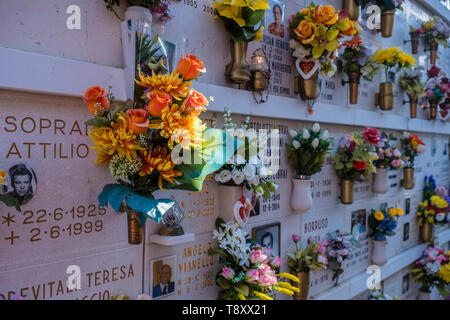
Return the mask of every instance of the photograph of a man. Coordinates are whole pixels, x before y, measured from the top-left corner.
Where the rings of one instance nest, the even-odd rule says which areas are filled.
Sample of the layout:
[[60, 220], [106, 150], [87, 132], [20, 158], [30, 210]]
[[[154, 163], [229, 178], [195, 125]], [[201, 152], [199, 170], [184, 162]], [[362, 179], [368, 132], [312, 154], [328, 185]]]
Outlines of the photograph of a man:
[[172, 272], [174, 269], [176, 256], [172, 256], [153, 261], [153, 280], [152, 297], [157, 298], [174, 293], [175, 291], [175, 283]]

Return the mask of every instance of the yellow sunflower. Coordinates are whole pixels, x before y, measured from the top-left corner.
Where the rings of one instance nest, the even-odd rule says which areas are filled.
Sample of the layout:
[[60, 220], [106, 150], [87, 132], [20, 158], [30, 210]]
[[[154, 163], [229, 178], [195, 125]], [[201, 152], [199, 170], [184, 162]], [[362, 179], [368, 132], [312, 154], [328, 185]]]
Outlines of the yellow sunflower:
[[183, 80], [177, 72], [172, 72], [170, 75], [166, 74], [157, 74], [153, 73], [152, 76], [146, 76], [139, 72], [139, 80], [135, 80], [137, 84], [143, 87], [150, 88], [155, 88], [160, 91], [165, 92], [171, 95], [176, 99], [180, 100], [179, 99], [187, 96], [190, 90], [191, 83]]

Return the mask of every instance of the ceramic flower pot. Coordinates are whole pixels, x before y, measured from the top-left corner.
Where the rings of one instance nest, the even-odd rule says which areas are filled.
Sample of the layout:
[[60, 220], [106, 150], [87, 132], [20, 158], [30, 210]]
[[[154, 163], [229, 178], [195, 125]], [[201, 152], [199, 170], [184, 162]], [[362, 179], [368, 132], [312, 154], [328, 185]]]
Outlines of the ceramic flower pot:
[[437, 43], [433, 41], [433, 42], [430, 43], [430, 63], [431, 65], [435, 65], [436, 63], [437, 55], [438, 43]]
[[416, 118], [417, 114], [417, 103], [418, 99], [416, 97], [409, 95], [408, 95], [410, 103], [410, 117], [412, 118]]
[[437, 115], [437, 102], [430, 102], [430, 107], [429, 120], [435, 120]]
[[394, 105], [394, 83], [390, 82], [383, 82], [385, 83], [380, 83], [379, 92], [377, 95], [377, 105], [379, 105], [380, 109], [384, 111], [392, 110]]
[[415, 32], [410, 32], [411, 46], [411, 50], [412, 54], [416, 54], [418, 53], [419, 39], [420, 33], [417, 31], [413, 31]]
[[373, 192], [378, 194], [382, 194], [386, 193], [389, 189], [388, 178], [388, 169], [386, 168], [377, 168], [376, 173], [374, 173], [373, 177], [373, 181], [372, 188]]
[[420, 227], [420, 238], [422, 242], [428, 242], [431, 240], [433, 233], [433, 224], [426, 222], [421, 225]]
[[385, 264], [387, 261], [386, 249], [387, 241], [385, 240], [373, 240], [373, 245], [372, 249], [371, 262], [375, 265], [381, 266]]
[[128, 243], [133, 245], [137, 245], [142, 243], [144, 227], [145, 226], [141, 226], [137, 217], [140, 213], [129, 207], [125, 205], [122, 205], [119, 211], [122, 212], [126, 212], [127, 214], [128, 239]]
[[291, 206], [294, 211], [302, 213], [308, 211], [312, 206], [313, 201], [312, 198], [311, 185], [311, 181], [309, 176], [298, 176], [299, 178], [292, 178], [293, 188], [291, 198]]
[[349, 96], [350, 104], [357, 104], [358, 102], [358, 89], [360, 81], [360, 73], [358, 72], [352, 72], [348, 74], [349, 80]]
[[358, 20], [359, 16], [359, 12], [360, 8], [358, 4], [357, 4], [355, 0], [343, 0], [342, 9], [345, 9], [349, 18], [350, 19], [355, 21]]
[[403, 179], [401, 180], [401, 184], [404, 189], [409, 190], [413, 189], [415, 185], [414, 180], [414, 168], [403, 168]]
[[298, 76], [299, 82], [298, 84], [300, 97], [304, 100], [313, 100], [317, 98], [319, 92], [318, 90], [317, 79], [318, 81], [319, 70], [315, 71], [313, 75], [308, 79], [303, 78], [300, 74], [299, 78]]
[[343, 204], [352, 204], [353, 202], [353, 186], [354, 184], [352, 180], [343, 179], [342, 181], [341, 179], [341, 194], [340, 196], [342, 205]]
[[294, 300], [307, 300], [308, 295], [309, 291], [310, 277], [310, 272], [309, 270], [307, 271], [303, 271], [295, 273], [295, 276], [301, 281], [298, 283], [293, 284], [301, 291], [299, 293], [295, 293], [293, 296]]
[[387, 38], [391, 37], [394, 25], [394, 10], [383, 10], [381, 13], [381, 29], [382, 37]]
[[241, 83], [245, 83], [251, 80], [251, 74], [249, 70], [249, 66], [246, 60], [248, 42], [246, 41], [236, 42], [230, 39], [231, 58], [231, 62], [226, 66], [225, 75], [228, 81], [232, 82]]

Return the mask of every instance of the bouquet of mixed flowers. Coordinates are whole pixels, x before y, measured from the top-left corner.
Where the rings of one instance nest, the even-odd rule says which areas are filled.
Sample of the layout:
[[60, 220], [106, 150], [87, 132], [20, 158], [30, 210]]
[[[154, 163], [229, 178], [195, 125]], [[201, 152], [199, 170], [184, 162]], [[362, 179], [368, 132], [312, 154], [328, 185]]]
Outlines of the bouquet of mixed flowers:
[[406, 91], [411, 100], [424, 97], [426, 95], [425, 88], [425, 83], [420, 81], [423, 71], [423, 66], [419, 66], [412, 69], [406, 69], [400, 77], [399, 80], [399, 84], [400, 88]]
[[450, 282], [450, 251], [445, 252], [439, 248], [435, 240], [432, 240], [425, 251], [423, 257], [415, 262], [413, 269], [410, 272], [415, 276], [412, 281], [418, 282], [421, 286], [420, 290], [424, 292], [431, 292], [431, 287], [436, 287], [443, 297], [447, 298], [450, 293], [448, 286]]
[[393, 138], [393, 135], [391, 133], [389, 136], [384, 133], [382, 133], [380, 137], [380, 141], [376, 146], [375, 152], [377, 153], [378, 159], [373, 161], [374, 165], [378, 168], [399, 169], [403, 166], [404, 163], [402, 159], [402, 155], [400, 150], [396, 146], [392, 146], [390, 142]]
[[261, 22], [264, 17], [265, 10], [270, 8], [267, 0], [243, 1], [235, 1], [224, 0], [220, 1], [214, 1], [213, 6], [216, 14], [216, 18], [218, 18], [223, 22], [226, 29], [233, 41], [237, 42], [248, 41], [261, 41], [263, 28]]
[[[128, 6], [137, 6], [147, 8], [149, 9], [151, 13], [157, 16], [159, 22], [164, 22], [168, 21], [172, 18], [169, 7], [170, 1], [168, 0], [127, 0]], [[117, 13], [114, 8], [114, 5], [120, 6], [120, 0], [104, 0], [107, 4], [106, 6], [108, 10], [112, 11], [117, 18], [121, 21], [123, 20]]]
[[6, 179], [7, 179], [7, 174], [5, 170], [0, 170], [0, 201], [4, 203], [6, 205], [11, 207], [15, 207], [18, 211], [21, 211], [20, 207], [20, 203], [18, 199], [12, 196], [7, 194], [2, 194], [6, 191], [1, 189], [7, 186], [8, 183]]
[[295, 169], [297, 176], [310, 176], [321, 171], [327, 152], [329, 151], [332, 140], [329, 138], [329, 134], [327, 130], [322, 130], [319, 124], [315, 123], [312, 129], [304, 129], [301, 131], [296, 132], [295, 130], [290, 129], [289, 133], [291, 137], [290, 143], [286, 143], [286, 147], [288, 155], [288, 161]]
[[[360, 32], [360, 28], [357, 22], [349, 19], [346, 15], [345, 10], [336, 12], [335, 8], [330, 5], [315, 5], [311, 3], [308, 7], [301, 10], [290, 18], [288, 28], [290, 39], [290, 44], [293, 56], [297, 58], [300, 63], [300, 67], [306, 75], [312, 70], [318, 70], [313, 68], [313, 63], [321, 63], [320, 71], [324, 76], [331, 77], [335, 74], [336, 69], [332, 61], [336, 58], [335, 53], [339, 46], [339, 40], [345, 36], [352, 36]], [[308, 61], [311, 56], [315, 61]]]
[[334, 271], [334, 274], [332, 280], [335, 280], [337, 285], [339, 277], [344, 271], [342, 268], [342, 264], [344, 260], [346, 260], [354, 247], [360, 248], [360, 244], [354, 237], [354, 236], [346, 232], [343, 232], [339, 230], [335, 230], [337, 231], [327, 234], [327, 254], [330, 268]]
[[448, 214], [450, 211], [449, 204], [450, 198], [448, 195], [448, 190], [444, 187], [437, 187], [433, 176], [426, 177], [424, 182], [423, 197], [423, 202], [419, 202], [419, 207], [417, 212], [418, 220], [418, 225], [421, 226], [425, 223], [436, 224], [446, 224], [448, 221]]
[[326, 254], [327, 240], [321, 241], [315, 241], [311, 236], [307, 241], [307, 245], [303, 251], [299, 246], [300, 236], [293, 234], [291, 239], [294, 241], [296, 248], [295, 252], [286, 254], [288, 255], [288, 264], [291, 269], [296, 272], [315, 271], [327, 268], [328, 260]]
[[446, 76], [445, 72], [441, 71], [441, 69], [434, 65], [427, 71], [428, 79], [426, 86], [426, 96], [428, 101], [432, 104], [438, 104], [442, 102], [447, 98], [450, 97], [450, 82]]
[[380, 211], [376, 211], [372, 209], [368, 219], [369, 226], [372, 232], [371, 231], [370, 237], [372, 237], [376, 240], [381, 241], [386, 240], [386, 236], [391, 236], [396, 235], [394, 231], [397, 227], [397, 223], [400, 216], [404, 215], [404, 211], [400, 208], [391, 208], [387, 209], [381, 209]]
[[299, 282], [298, 278], [288, 273], [278, 273], [282, 262], [281, 258], [272, 256], [269, 248], [262, 247], [258, 245], [252, 240], [248, 238], [249, 235], [236, 224], [231, 222], [225, 223], [222, 219], [218, 218], [215, 224], [216, 228], [213, 232], [214, 236], [218, 240], [219, 248], [209, 248], [208, 255], [220, 255], [220, 262], [223, 266], [216, 276], [216, 282], [223, 290], [221, 297], [225, 300], [244, 300], [251, 299], [274, 300], [268, 294], [278, 291], [285, 294], [292, 295], [299, 292], [298, 288], [292, 286], [287, 282], [279, 281], [279, 277], [287, 278], [295, 282]]
[[356, 36], [349, 40], [345, 41], [340, 47], [345, 47], [344, 52], [340, 56], [340, 60], [342, 63], [342, 69], [349, 77], [351, 73], [360, 73], [361, 69], [366, 65], [367, 59], [372, 53], [370, 49], [364, 46], [363, 47], [363, 42], [360, 36]]
[[448, 39], [450, 36], [450, 28], [447, 23], [445, 23], [441, 18], [435, 17], [431, 20], [423, 23], [421, 28], [426, 38], [430, 43], [433, 42], [442, 45], [446, 47], [448, 46]]
[[361, 181], [365, 178], [368, 179], [371, 173], [376, 172], [376, 168], [373, 163], [373, 161], [379, 159], [375, 152], [375, 146], [380, 142], [380, 136], [378, 130], [370, 127], [366, 127], [363, 133], [354, 132], [349, 134], [344, 135], [339, 144], [338, 152], [333, 156], [336, 172], [338, 177], [344, 180]]
[[[366, 70], [363, 73], [367, 79], [371, 80], [372, 77], [381, 71], [380, 66], [385, 69], [385, 82], [393, 82], [389, 77], [389, 73], [393, 67], [397, 67], [396, 72], [398, 72], [403, 68], [412, 68], [415, 63], [415, 59], [410, 55], [404, 52], [397, 47], [391, 47], [393, 48], [381, 49], [372, 56], [368, 58], [370, 62], [366, 68], [371, 70]], [[374, 61], [377, 65], [373, 64]]]
[[425, 153], [425, 144], [417, 135], [406, 132], [404, 132], [402, 138], [400, 138], [401, 144], [403, 149], [404, 159], [404, 166], [407, 168], [414, 168], [414, 162], [416, 157], [420, 154]]
[[96, 164], [108, 164], [112, 176], [118, 183], [106, 185], [99, 197], [100, 204], [104, 206], [110, 203], [117, 212], [124, 201], [131, 208], [140, 213], [139, 219], [142, 225], [148, 216], [159, 222], [162, 213], [173, 205], [173, 201], [168, 199], [153, 200], [153, 192], [159, 189], [176, 189], [197, 191], [201, 190], [205, 176], [217, 170], [226, 162], [225, 157], [216, 157], [216, 153], [224, 155], [226, 135], [222, 130], [206, 128], [199, 116], [208, 104], [208, 99], [200, 93], [189, 88], [192, 80], [204, 71], [203, 62], [193, 55], [181, 58], [175, 71], [170, 74], [158, 74], [154, 73], [150, 76], [139, 75], [138, 85], [146, 88], [145, 94], [149, 101], [145, 109], [125, 107], [115, 112], [111, 112], [108, 92], [97, 86], [87, 89], [84, 98], [90, 113], [95, 116], [85, 124], [92, 127], [89, 134], [97, 151]]
[[221, 169], [216, 172], [215, 179], [220, 184], [236, 186], [244, 186], [249, 190], [253, 189], [258, 199], [262, 196], [266, 198], [270, 197], [270, 193], [278, 191], [278, 185], [272, 180], [270, 180], [272, 173], [269, 167], [264, 166], [262, 160], [266, 151], [267, 135], [263, 134], [259, 135], [245, 134], [247, 133], [250, 117], [246, 117], [245, 121], [240, 124], [233, 123], [229, 110], [225, 107], [224, 116], [224, 124], [223, 129], [228, 133], [235, 136], [242, 144], [238, 151]]

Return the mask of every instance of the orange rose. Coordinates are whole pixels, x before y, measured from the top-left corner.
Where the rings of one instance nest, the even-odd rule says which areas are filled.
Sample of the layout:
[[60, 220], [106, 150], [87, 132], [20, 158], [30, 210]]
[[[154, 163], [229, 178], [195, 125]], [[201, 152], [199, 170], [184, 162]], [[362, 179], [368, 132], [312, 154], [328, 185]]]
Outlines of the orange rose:
[[134, 134], [139, 135], [147, 132], [149, 128], [149, 119], [147, 118], [148, 114], [147, 110], [141, 109], [128, 109], [126, 112], [128, 116], [128, 130], [132, 130]]
[[147, 97], [151, 100], [150, 101], [148, 105], [148, 110], [151, 116], [156, 117], [161, 117], [162, 110], [169, 106], [169, 105], [172, 100], [172, 98], [170, 94], [160, 91], [156, 89], [154, 89], [147, 93]]
[[345, 18], [350, 26], [347, 30], [343, 31], [341, 31], [342, 34], [346, 36], [350, 36], [355, 35], [358, 31], [354, 22], [347, 17]]
[[192, 90], [184, 103], [188, 106], [191, 112], [196, 116], [198, 116], [203, 109], [203, 107], [207, 106], [208, 104], [208, 99], [202, 94], [194, 90]]
[[99, 86], [92, 86], [86, 90], [83, 96], [83, 100], [87, 103], [88, 110], [93, 116], [97, 110], [99, 115], [103, 115], [103, 110], [110, 110], [110, 105], [109, 101], [106, 97], [108, 91], [104, 89]]
[[176, 72], [178, 72], [182, 76], [184, 80], [190, 80], [196, 78], [201, 71], [202, 73], [206, 72], [206, 70], [203, 66], [203, 62], [194, 55], [186, 54], [186, 57], [184, 58], [181, 57], [177, 65]]
[[296, 38], [304, 44], [308, 44], [310, 43], [314, 40], [315, 36], [315, 33], [317, 28], [315, 24], [311, 22], [306, 20], [302, 20], [294, 30], [295, 34], [299, 37]]
[[310, 14], [310, 10], [309, 8], [305, 8], [300, 10], [300, 14], [303, 16], [306, 16]]
[[324, 6], [320, 5], [317, 5], [314, 16], [315, 20], [326, 25], [332, 25], [337, 22], [338, 18], [338, 15], [335, 10], [333, 6], [329, 5]]

